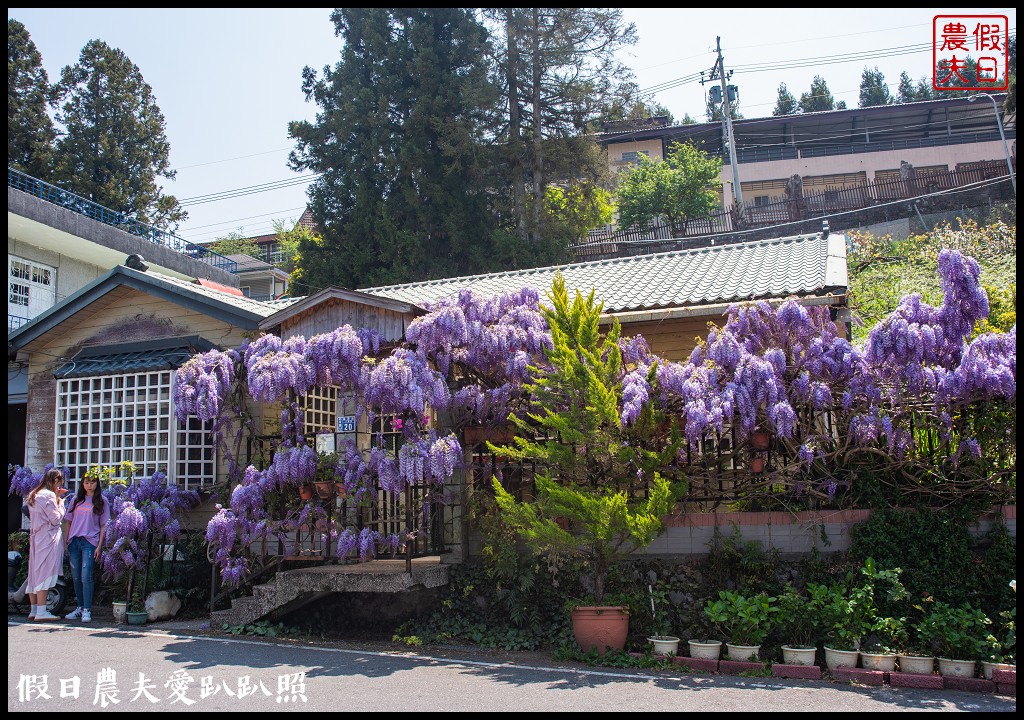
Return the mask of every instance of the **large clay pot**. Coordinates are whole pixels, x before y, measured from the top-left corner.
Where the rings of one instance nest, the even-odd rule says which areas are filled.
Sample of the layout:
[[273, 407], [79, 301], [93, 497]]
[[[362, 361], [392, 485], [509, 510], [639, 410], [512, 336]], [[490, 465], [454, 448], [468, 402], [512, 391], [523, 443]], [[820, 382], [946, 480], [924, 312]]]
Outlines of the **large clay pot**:
[[783, 653], [784, 663], [789, 665], [812, 666], [815, 664], [815, 658], [817, 650], [815, 647], [796, 647], [784, 645], [781, 647]]
[[768, 449], [770, 440], [768, 432], [761, 429], [756, 429], [751, 436], [752, 447], [756, 450], [764, 450]]
[[604, 655], [607, 649], [623, 650], [628, 636], [629, 620], [628, 608], [624, 606], [585, 606], [575, 608], [571, 615], [575, 639], [584, 653], [596, 648], [599, 655]]
[[299, 494], [300, 500], [304, 501], [308, 501], [312, 499], [314, 492], [313, 486], [309, 482], [299, 487]]
[[115, 623], [122, 624], [127, 623], [127, 602], [115, 602], [113, 604], [113, 618]]

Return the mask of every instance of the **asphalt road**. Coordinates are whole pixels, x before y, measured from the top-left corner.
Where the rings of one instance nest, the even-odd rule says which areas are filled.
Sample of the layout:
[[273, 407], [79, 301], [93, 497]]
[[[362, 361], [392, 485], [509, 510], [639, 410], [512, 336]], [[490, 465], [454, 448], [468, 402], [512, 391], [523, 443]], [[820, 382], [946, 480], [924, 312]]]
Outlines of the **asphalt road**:
[[455, 649], [403, 651], [381, 643], [377, 647], [209, 636], [182, 631], [148, 630], [140, 632], [114, 625], [36, 624], [8, 619], [8, 711], [394, 711], [555, 712], [574, 711], [851, 712], [916, 711], [1015, 712], [1016, 699], [976, 693], [845, 686], [833, 683], [592, 668], [547, 660], [539, 654], [491, 654]]

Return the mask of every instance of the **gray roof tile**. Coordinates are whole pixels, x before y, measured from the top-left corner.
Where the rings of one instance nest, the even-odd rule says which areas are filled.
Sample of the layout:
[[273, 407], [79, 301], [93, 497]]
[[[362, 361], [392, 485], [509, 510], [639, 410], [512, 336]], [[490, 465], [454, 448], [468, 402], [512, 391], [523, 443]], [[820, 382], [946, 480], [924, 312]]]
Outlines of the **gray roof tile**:
[[607, 260], [360, 289], [364, 292], [420, 305], [455, 296], [464, 288], [487, 296], [531, 286], [543, 293], [550, 288], [556, 272], [560, 269], [570, 291], [577, 289], [585, 294], [594, 288], [597, 299], [603, 300], [606, 313], [730, 302], [770, 297], [813, 294], [825, 291], [830, 263], [843, 263], [839, 276], [845, 281], [845, 242], [836, 233], [827, 239], [815, 234]]

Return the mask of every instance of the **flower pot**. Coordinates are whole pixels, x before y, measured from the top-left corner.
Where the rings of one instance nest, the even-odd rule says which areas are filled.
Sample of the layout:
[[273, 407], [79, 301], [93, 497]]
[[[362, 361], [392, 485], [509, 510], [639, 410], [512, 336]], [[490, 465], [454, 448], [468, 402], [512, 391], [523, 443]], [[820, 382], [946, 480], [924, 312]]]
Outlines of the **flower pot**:
[[825, 653], [826, 664], [829, 670], [832, 671], [839, 667], [843, 667], [856, 668], [858, 663], [859, 651], [855, 650], [849, 651], [830, 648], [826, 646], [824, 649]]
[[299, 487], [298, 491], [300, 499], [303, 501], [308, 501], [312, 499], [314, 492], [313, 486], [307, 483]]
[[811, 666], [815, 665], [815, 659], [817, 650], [816, 647], [796, 647], [783, 645], [782, 648], [784, 663], [788, 665]]
[[678, 652], [678, 647], [680, 640], [678, 637], [670, 636], [652, 636], [647, 639], [653, 644], [653, 654], [663, 656], [676, 655]]
[[753, 457], [750, 462], [750, 467], [753, 473], [760, 473], [764, 472], [765, 462], [764, 458], [758, 457]]
[[126, 622], [127, 602], [113, 602], [113, 618], [115, 623], [123, 624]]
[[861, 664], [864, 669], [877, 670], [885, 672], [893, 672], [895, 669], [896, 655], [888, 653], [870, 653], [861, 651], [860, 656]]
[[935, 658], [924, 656], [898, 655], [897, 659], [901, 672], [930, 675], [934, 672]]
[[148, 619], [148, 613], [145, 611], [140, 611], [136, 612], [132, 611], [128, 611], [126, 614], [127, 623], [130, 625], [145, 625]]
[[628, 608], [623, 606], [584, 606], [575, 608], [571, 614], [575, 639], [583, 651], [587, 652], [596, 648], [599, 655], [604, 655], [607, 649], [623, 650], [628, 635], [629, 619]]
[[729, 659], [733, 661], [757, 661], [760, 645], [751, 646], [726, 643]]
[[942, 658], [938, 658], [940, 675], [944, 677], [974, 678], [976, 673], [976, 663], [972, 660], [962, 660]]
[[1015, 670], [1015, 664], [1005, 663], [982, 662], [983, 674], [986, 680], [992, 680], [993, 670]]
[[556, 524], [564, 531], [569, 531], [571, 527], [571, 522], [569, 518], [565, 517], [556, 517], [555, 520]]
[[337, 497], [341, 498], [345, 498], [347, 495], [347, 490], [345, 484], [341, 482], [335, 482], [335, 489]]
[[321, 499], [326, 499], [332, 497], [336, 492], [335, 487], [336, 483], [333, 481], [327, 480], [329, 481], [314, 481], [313, 486], [317, 495]]
[[758, 429], [754, 431], [751, 436], [752, 447], [756, 450], [767, 450], [769, 446], [769, 435], [767, 431]]
[[689, 640], [688, 643], [691, 657], [701, 659], [718, 660], [720, 655], [722, 645], [722, 641], [714, 641], [704, 642]]

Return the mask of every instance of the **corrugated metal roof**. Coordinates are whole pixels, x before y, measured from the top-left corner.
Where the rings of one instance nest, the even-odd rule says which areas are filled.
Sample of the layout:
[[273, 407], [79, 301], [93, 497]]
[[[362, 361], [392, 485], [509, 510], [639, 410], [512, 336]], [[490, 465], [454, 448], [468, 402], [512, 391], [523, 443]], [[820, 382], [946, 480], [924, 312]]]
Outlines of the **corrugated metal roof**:
[[560, 270], [570, 291], [577, 289], [586, 294], [593, 288], [597, 300], [603, 300], [605, 313], [722, 303], [752, 299], [815, 294], [846, 281], [845, 241], [835, 233], [829, 239], [815, 234], [566, 265], [369, 288], [360, 291], [421, 305], [457, 295], [464, 288], [488, 296], [532, 286], [542, 294], [551, 287], [555, 274]]

